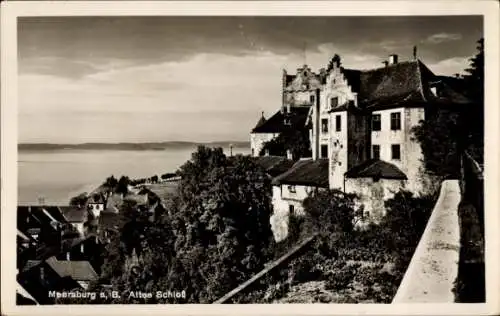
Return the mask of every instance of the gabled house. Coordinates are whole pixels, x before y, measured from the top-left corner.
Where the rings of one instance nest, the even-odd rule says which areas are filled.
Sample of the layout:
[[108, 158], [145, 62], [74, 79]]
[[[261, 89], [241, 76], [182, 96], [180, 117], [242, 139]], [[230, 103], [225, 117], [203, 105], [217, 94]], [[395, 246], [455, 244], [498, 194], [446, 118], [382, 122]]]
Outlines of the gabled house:
[[98, 276], [88, 261], [58, 261], [54, 256], [42, 261], [33, 261], [17, 275], [17, 280], [22, 287], [40, 304], [53, 304], [55, 299], [49, 295], [49, 291], [69, 291], [77, 289], [86, 289], [90, 283], [97, 280]]
[[94, 218], [98, 218], [100, 213], [101, 212], [105, 209], [106, 203], [106, 198], [103, 193], [93, 193], [89, 198], [87, 203], [87, 207], [90, 211], [92, 215]]
[[324, 80], [324, 70], [321, 70], [319, 74], [314, 73], [306, 64], [297, 70], [296, 75], [289, 75], [284, 69], [282, 76], [282, 103], [279, 111], [266, 120], [263, 114], [251, 132], [250, 137], [252, 156], [260, 156], [264, 143], [276, 138], [281, 133], [287, 130], [294, 129], [294, 130], [307, 129], [305, 124], [310, 107], [317, 102], [316, 90], [321, 87]]
[[[259, 148], [260, 144], [279, 135], [281, 130], [271, 123], [281, 121], [287, 112], [297, 106], [308, 111], [304, 124], [294, 125], [308, 128], [311, 145], [312, 160], [319, 160], [326, 162], [327, 188], [358, 194], [365, 211], [365, 220], [377, 222], [385, 213], [383, 201], [391, 198], [393, 194], [402, 189], [408, 190], [418, 195], [425, 194], [434, 179], [424, 170], [422, 149], [413, 136], [413, 130], [420, 122], [443, 108], [460, 110], [473, 104], [460, 93], [461, 82], [444, 76], [437, 76], [415, 56], [413, 60], [398, 62], [398, 55], [392, 54], [383, 67], [367, 70], [348, 69], [343, 67], [339, 56], [335, 55], [326, 69], [321, 69], [318, 75], [312, 73], [307, 67], [299, 68], [296, 77], [283, 72], [283, 104], [275, 119], [261, 120], [252, 132], [252, 149]], [[298, 188], [289, 182], [289, 190], [283, 192], [285, 182], [276, 181], [273, 190], [273, 201], [275, 216], [286, 213], [285, 208], [300, 210], [303, 197], [294, 192], [296, 201], [285, 195]], [[301, 161], [275, 179], [285, 180], [293, 173], [292, 169], [300, 166]], [[254, 135], [266, 131], [267, 136], [256, 139]], [[275, 228], [281, 231], [285, 228]]]
[[76, 238], [72, 240], [69, 240], [64, 243], [60, 253], [55, 256], [57, 260], [62, 261], [88, 261], [96, 272], [100, 273], [103, 262], [101, 255], [104, 250], [104, 246], [101, 241], [97, 234], [93, 234], [82, 238]]
[[314, 160], [312, 159], [301, 159], [294, 164], [289, 170], [274, 178], [272, 182], [273, 188], [272, 200], [273, 208], [273, 213], [270, 219], [272, 230], [276, 241], [280, 241], [284, 239], [288, 236], [288, 222], [291, 215], [303, 215], [303, 201], [317, 190], [328, 189], [328, 159], [322, 159]]
[[60, 209], [64, 217], [68, 223], [72, 225], [82, 237], [85, 233], [85, 224], [89, 218], [89, 211], [85, 208], [79, 208], [75, 206], [61, 206]]
[[297, 105], [288, 105], [277, 112], [264, 122], [259, 121], [257, 126], [250, 133], [252, 157], [256, 157], [260, 156], [265, 143], [274, 139], [284, 132], [291, 130], [307, 130], [306, 121], [309, 110], [309, 106], [305, 105], [295, 106]]

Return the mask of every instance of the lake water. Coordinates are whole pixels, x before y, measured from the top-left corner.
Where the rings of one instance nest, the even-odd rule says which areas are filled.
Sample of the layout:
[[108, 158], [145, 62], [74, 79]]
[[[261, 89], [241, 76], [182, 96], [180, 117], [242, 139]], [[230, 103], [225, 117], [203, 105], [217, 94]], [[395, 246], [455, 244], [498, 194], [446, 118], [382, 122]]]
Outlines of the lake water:
[[[117, 178], [124, 174], [132, 178], [143, 178], [175, 171], [181, 165], [191, 157], [191, 153], [197, 149], [194, 145], [192, 148], [170, 149], [158, 151], [76, 150], [46, 151], [20, 151], [18, 155], [18, 204], [39, 204], [42, 199], [44, 204], [61, 205], [68, 204], [71, 197], [83, 192], [89, 192], [102, 183], [108, 176], [113, 175]], [[233, 148], [233, 154], [250, 154], [250, 148]], [[225, 153], [229, 154], [229, 149], [225, 148]]]

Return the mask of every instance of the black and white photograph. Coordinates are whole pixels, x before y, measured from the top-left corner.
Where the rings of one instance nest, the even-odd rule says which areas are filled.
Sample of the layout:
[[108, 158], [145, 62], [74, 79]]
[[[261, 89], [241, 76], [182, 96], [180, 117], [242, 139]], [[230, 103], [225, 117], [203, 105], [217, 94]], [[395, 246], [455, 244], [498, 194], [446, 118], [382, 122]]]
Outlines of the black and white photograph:
[[[486, 226], [498, 218], [488, 215], [499, 210], [485, 198], [499, 190], [487, 188], [485, 177], [494, 188], [499, 175], [485, 176], [490, 164], [499, 159], [486, 152], [489, 137], [484, 125], [498, 101], [485, 105], [485, 93], [499, 84], [485, 84], [488, 68], [498, 72], [498, 47], [488, 57], [488, 40], [498, 44], [498, 35], [485, 32], [485, 14], [391, 14], [335, 14], [334, 10], [324, 14], [238, 14], [238, 10], [214, 14], [169, 14], [167, 10], [145, 16], [138, 11], [125, 14], [31, 14], [16, 16], [14, 30], [15, 76], [3, 78], [16, 80], [12, 106], [2, 99], [2, 144], [8, 135], [15, 144], [9, 167], [2, 156], [2, 228], [10, 227], [2, 242], [12, 244], [8, 257], [2, 249], [2, 262], [12, 260], [11, 283], [6, 294], [17, 307], [45, 305], [106, 305], [235, 304], [282, 306], [289, 304], [393, 305], [414, 303], [485, 304], [495, 293], [488, 293], [486, 259]], [[6, 123], [18, 130], [5, 133]], [[11, 196], [4, 195], [7, 186], [12, 186]], [[6, 169], [15, 175], [6, 180]]]

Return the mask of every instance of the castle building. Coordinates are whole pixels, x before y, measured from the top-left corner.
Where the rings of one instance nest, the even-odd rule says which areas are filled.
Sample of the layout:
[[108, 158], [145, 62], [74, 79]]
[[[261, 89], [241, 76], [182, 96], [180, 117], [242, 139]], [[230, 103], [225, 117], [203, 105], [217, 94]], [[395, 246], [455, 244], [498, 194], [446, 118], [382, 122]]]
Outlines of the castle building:
[[[425, 193], [429, 175], [424, 172], [423, 155], [420, 145], [413, 137], [412, 130], [434, 110], [444, 106], [459, 107], [469, 103], [468, 99], [449, 85], [445, 77], [436, 75], [415, 56], [413, 60], [398, 62], [398, 55], [391, 55], [381, 68], [366, 70], [347, 69], [342, 67], [340, 57], [335, 55], [326, 68], [315, 74], [306, 66], [299, 68], [295, 77], [283, 72], [283, 102], [278, 120], [285, 122], [288, 114], [295, 108], [307, 109], [306, 121], [297, 120], [293, 128], [308, 128], [313, 161], [328, 161], [328, 168], [323, 164], [311, 164], [307, 170], [312, 174], [327, 172], [328, 188], [357, 194], [369, 221], [377, 222], [385, 215], [384, 202], [401, 189], [409, 190], [417, 194]], [[276, 216], [272, 227], [283, 227], [275, 219], [285, 220], [291, 209], [301, 209], [297, 206], [305, 197], [296, 194], [293, 200], [286, 198], [283, 190], [287, 177], [285, 172], [273, 181], [273, 203]], [[304, 183], [304, 192], [313, 192], [318, 185]], [[299, 172], [293, 177], [295, 182], [300, 183], [300, 177], [308, 178], [307, 173]], [[273, 117], [253, 130], [259, 132]], [[252, 141], [252, 149], [264, 145]], [[280, 133], [277, 128], [274, 136], [266, 136], [271, 139]]]
[[265, 143], [272, 140], [282, 133], [288, 130], [298, 130], [307, 128], [306, 123], [309, 111], [313, 104], [317, 104], [317, 97], [316, 90], [320, 88], [324, 80], [324, 70], [320, 71], [320, 75], [315, 73], [305, 64], [302, 68], [298, 68], [296, 75], [289, 75], [284, 69], [282, 76], [282, 103], [280, 109], [266, 121], [263, 114], [251, 132], [250, 137], [252, 156], [255, 157], [266, 154], [262, 150]]

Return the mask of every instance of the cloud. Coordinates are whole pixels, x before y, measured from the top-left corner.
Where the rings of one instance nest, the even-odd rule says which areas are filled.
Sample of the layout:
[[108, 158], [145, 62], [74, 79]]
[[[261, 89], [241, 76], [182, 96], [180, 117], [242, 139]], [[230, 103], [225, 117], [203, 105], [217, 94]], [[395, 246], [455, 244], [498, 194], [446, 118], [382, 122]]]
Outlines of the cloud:
[[458, 33], [439, 33], [429, 36], [423, 41], [429, 43], [433, 44], [437, 44], [445, 42], [454, 41], [462, 39], [462, 35]]
[[[116, 142], [140, 138], [145, 140], [178, 138], [193, 140], [247, 139], [249, 130], [254, 126], [262, 110], [269, 116], [281, 107], [281, 72], [283, 67], [293, 74], [304, 62], [304, 57], [299, 53], [278, 54], [262, 50], [253, 54], [235, 55], [219, 53], [200, 53], [182, 60], [167, 61], [151, 64], [141, 64], [119, 59], [110, 59], [105, 62], [91, 60], [74, 63], [91, 65], [92, 71], [85, 71], [76, 77], [55, 74], [57, 62], [50, 59], [50, 67], [42, 65], [48, 60], [39, 59], [39, 67], [34, 63], [28, 72], [21, 72], [19, 76], [19, 94], [20, 132], [21, 142], [41, 138], [68, 142], [91, 141], [112, 137]], [[328, 62], [335, 53], [341, 55], [343, 64], [347, 68], [365, 69], [379, 67], [381, 59], [377, 56], [354, 51], [329, 43], [320, 45], [306, 54], [306, 62], [314, 71], [327, 66]], [[41, 68], [45, 70], [37, 73], [33, 71]], [[79, 132], [68, 133], [72, 128]]]
[[458, 73], [459, 74], [463, 74], [465, 69], [469, 67], [469, 57], [455, 57], [443, 60], [442, 60], [433, 64], [428, 65], [433, 72], [438, 75], [444, 75], [453, 76]]

